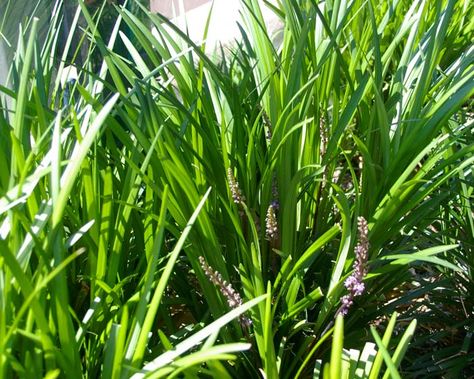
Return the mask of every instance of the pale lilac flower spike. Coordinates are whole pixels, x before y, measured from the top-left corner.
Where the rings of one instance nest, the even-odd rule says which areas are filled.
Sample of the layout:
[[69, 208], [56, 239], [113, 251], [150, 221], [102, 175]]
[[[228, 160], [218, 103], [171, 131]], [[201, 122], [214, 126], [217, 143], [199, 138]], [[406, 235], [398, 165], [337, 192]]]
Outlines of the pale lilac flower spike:
[[341, 306], [338, 312], [343, 315], [347, 314], [350, 307], [352, 306], [354, 297], [362, 295], [365, 290], [365, 286], [363, 282], [363, 279], [367, 273], [367, 265], [369, 244], [368, 237], [368, 228], [367, 221], [362, 217], [358, 217], [358, 229], [359, 241], [355, 248], [355, 260], [353, 266], [354, 272], [345, 280], [344, 284], [349, 293], [341, 298]]
[[276, 175], [274, 175], [272, 181], [272, 200], [267, 210], [266, 219], [266, 238], [270, 241], [276, 241], [279, 235], [278, 226], [277, 213], [280, 207], [279, 200], [278, 187], [277, 182]]
[[268, 208], [266, 218], [266, 238], [271, 241], [277, 240], [278, 238], [278, 224], [274, 206], [271, 204]]
[[228, 168], [227, 173], [227, 177], [229, 186], [232, 196], [234, 203], [238, 205], [242, 205], [245, 201], [245, 198], [242, 193], [239, 187], [239, 184], [233, 174], [232, 168]]
[[[210, 281], [219, 288], [220, 292], [224, 295], [230, 308], [234, 309], [237, 308], [243, 304], [240, 294], [234, 290], [231, 284], [224, 280], [221, 274], [208, 265], [204, 257], [200, 256], [199, 259], [200, 264], [205, 274]], [[239, 318], [241, 325], [248, 328], [251, 324], [251, 320], [242, 314]]]

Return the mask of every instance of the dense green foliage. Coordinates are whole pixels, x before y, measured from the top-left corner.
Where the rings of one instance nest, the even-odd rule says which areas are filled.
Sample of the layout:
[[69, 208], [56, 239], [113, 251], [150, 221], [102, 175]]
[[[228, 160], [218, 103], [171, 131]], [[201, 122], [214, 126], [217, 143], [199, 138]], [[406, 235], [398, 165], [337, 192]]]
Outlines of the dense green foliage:
[[[23, 28], [10, 72], [10, 87], [0, 87], [0, 318], [0, 377], [96, 378], [157, 377], [289, 378], [394, 377], [464, 377], [473, 373], [472, 337], [474, 248], [473, 183], [474, 5], [468, 0], [407, 1], [351, 0], [304, 1], [282, 0], [274, 10], [284, 23], [280, 46], [275, 46], [265, 27], [257, 0], [243, 0], [242, 40], [213, 57], [160, 16], [119, 7], [112, 30], [102, 31], [100, 20], [104, 8], [91, 9], [80, 1], [64, 49], [57, 48], [63, 8], [60, 0], [54, 6], [44, 42], [38, 43], [36, 19]], [[355, 298], [345, 317], [340, 316], [343, 296], [349, 296], [344, 282], [364, 263], [358, 252], [365, 241], [368, 252], [363, 293]], [[84, 48], [88, 49], [75, 82], [60, 85], [68, 61]], [[359, 220], [368, 220], [368, 236], [364, 236]], [[79, 45], [71, 43], [80, 34]]]

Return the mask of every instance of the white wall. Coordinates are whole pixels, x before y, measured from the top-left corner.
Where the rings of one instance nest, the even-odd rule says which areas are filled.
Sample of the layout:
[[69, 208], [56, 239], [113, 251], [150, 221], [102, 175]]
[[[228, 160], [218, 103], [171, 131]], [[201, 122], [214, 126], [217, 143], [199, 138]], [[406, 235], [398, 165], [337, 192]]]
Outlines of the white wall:
[[8, 71], [7, 59], [5, 45], [4, 47], [4, 43], [0, 38], [0, 84], [5, 86], [7, 77]]
[[[242, 6], [242, 1], [236, 0], [214, 0], [206, 43], [206, 50], [209, 52], [215, 51], [219, 44], [226, 45], [232, 44], [234, 40], [241, 40], [241, 34], [237, 23], [244, 24], [241, 15]], [[187, 30], [192, 40], [198, 43], [202, 41], [206, 24], [211, 7], [212, 0], [209, 0], [203, 4], [196, 7], [191, 7], [191, 3], [198, 0], [183, 0], [185, 7], [189, 8], [185, 14], [173, 19], [173, 22], [183, 30]], [[275, 14], [260, 1], [260, 4], [265, 23], [270, 34], [274, 33], [282, 28], [282, 23]], [[170, 3], [174, 0], [159, 0], [165, 3]], [[269, 2], [275, 3], [274, 0]], [[166, 7], [162, 4], [163, 9]]]
[[210, 2], [212, 0], [150, 0], [150, 11], [160, 13], [169, 18], [173, 18], [176, 16], [181, 14], [181, 8], [184, 8], [185, 13], [186, 12], [197, 7], [206, 3]]
[[[2, 34], [0, 37], [0, 83], [5, 84], [9, 69], [8, 64], [12, 59], [15, 52], [18, 39], [19, 30], [19, 23], [23, 22], [34, 13], [39, 19], [37, 37], [40, 41], [46, 32], [51, 16], [51, 8], [54, 1], [50, 0], [21, 0], [11, 1], [11, 5], [8, 6], [9, 1], [0, 0], [0, 15], [1, 27], [0, 31]], [[10, 46], [6, 44], [5, 39], [7, 40]]]

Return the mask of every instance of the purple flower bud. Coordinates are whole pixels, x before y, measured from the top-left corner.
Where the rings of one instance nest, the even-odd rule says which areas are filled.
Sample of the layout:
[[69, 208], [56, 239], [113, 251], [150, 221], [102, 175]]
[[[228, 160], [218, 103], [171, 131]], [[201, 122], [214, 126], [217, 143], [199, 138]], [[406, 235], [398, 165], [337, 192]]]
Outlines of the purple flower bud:
[[278, 200], [273, 200], [271, 203], [271, 207], [275, 209], [274, 210], [278, 211], [279, 209], [279, 204]]
[[339, 313], [343, 314], [341, 315], [345, 315], [347, 314], [349, 309], [352, 305], [353, 303], [352, 299], [350, 295], [346, 295], [341, 298], [341, 302], [342, 304], [340, 310], [339, 308]]
[[344, 284], [347, 289], [351, 291], [354, 286], [357, 282], [357, 278], [355, 276], [351, 275], [345, 280]]
[[354, 296], [358, 296], [362, 295], [365, 289], [365, 286], [363, 282], [359, 282], [354, 285], [353, 290]]
[[280, 209], [279, 196], [278, 187], [276, 179], [276, 176], [273, 177], [272, 186], [272, 195], [273, 201], [272, 199], [271, 204], [275, 211], [277, 211]]

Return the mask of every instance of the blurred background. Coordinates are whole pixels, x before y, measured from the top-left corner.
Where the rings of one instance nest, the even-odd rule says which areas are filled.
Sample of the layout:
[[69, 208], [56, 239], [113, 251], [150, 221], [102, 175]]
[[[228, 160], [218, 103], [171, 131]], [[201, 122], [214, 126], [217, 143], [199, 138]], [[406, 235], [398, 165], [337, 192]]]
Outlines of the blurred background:
[[[212, 51], [221, 44], [227, 45], [240, 36], [239, 26], [241, 1], [217, 0], [132, 0], [125, 3], [127, 7], [135, 10], [139, 7], [139, 3], [154, 12], [159, 13], [172, 20], [190, 35], [192, 39], [197, 42], [202, 41], [209, 14], [212, 9], [212, 17], [210, 21], [206, 41], [207, 50]], [[18, 47], [19, 24], [21, 20], [27, 20], [33, 13], [40, 21], [38, 39], [41, 46], [57, 3], [57, 0], [41, 0], [37, 1], [23, 0], [0, 0], [0, 85], [6, 85], [9, 68], [8, 62], [12, 62], [12, 57]], [[116, 18], [115, 5], [124, 3], [124, 0], [86, 0], [85, 3], [91, 12], [98, 10], [103, 6], [103, 15], [101, 19], [101, 34], [106, 36], [113, 26]], [[59, 49], [64, 45], [78, 5], [77, 0], [63, 0], [64, 9], [62, 27], [59, 38]], [[261, 4], [267, 27], [270, 33], [280, 29], [282, 24], [277, 18], [274, 13], [264, 6], [262, 0]], [[80, 45], [79, 62], [84, 59], [87, 54], [87, 44], [80, 44], [81, 35], [75, 35], [73, 45]], [[85, 25], [85, 21], [80, 19], [79, 23]], [[76, 50], [71, 49], [71, 54]], [[72, 56], [67, 58], [72, 60]]]

